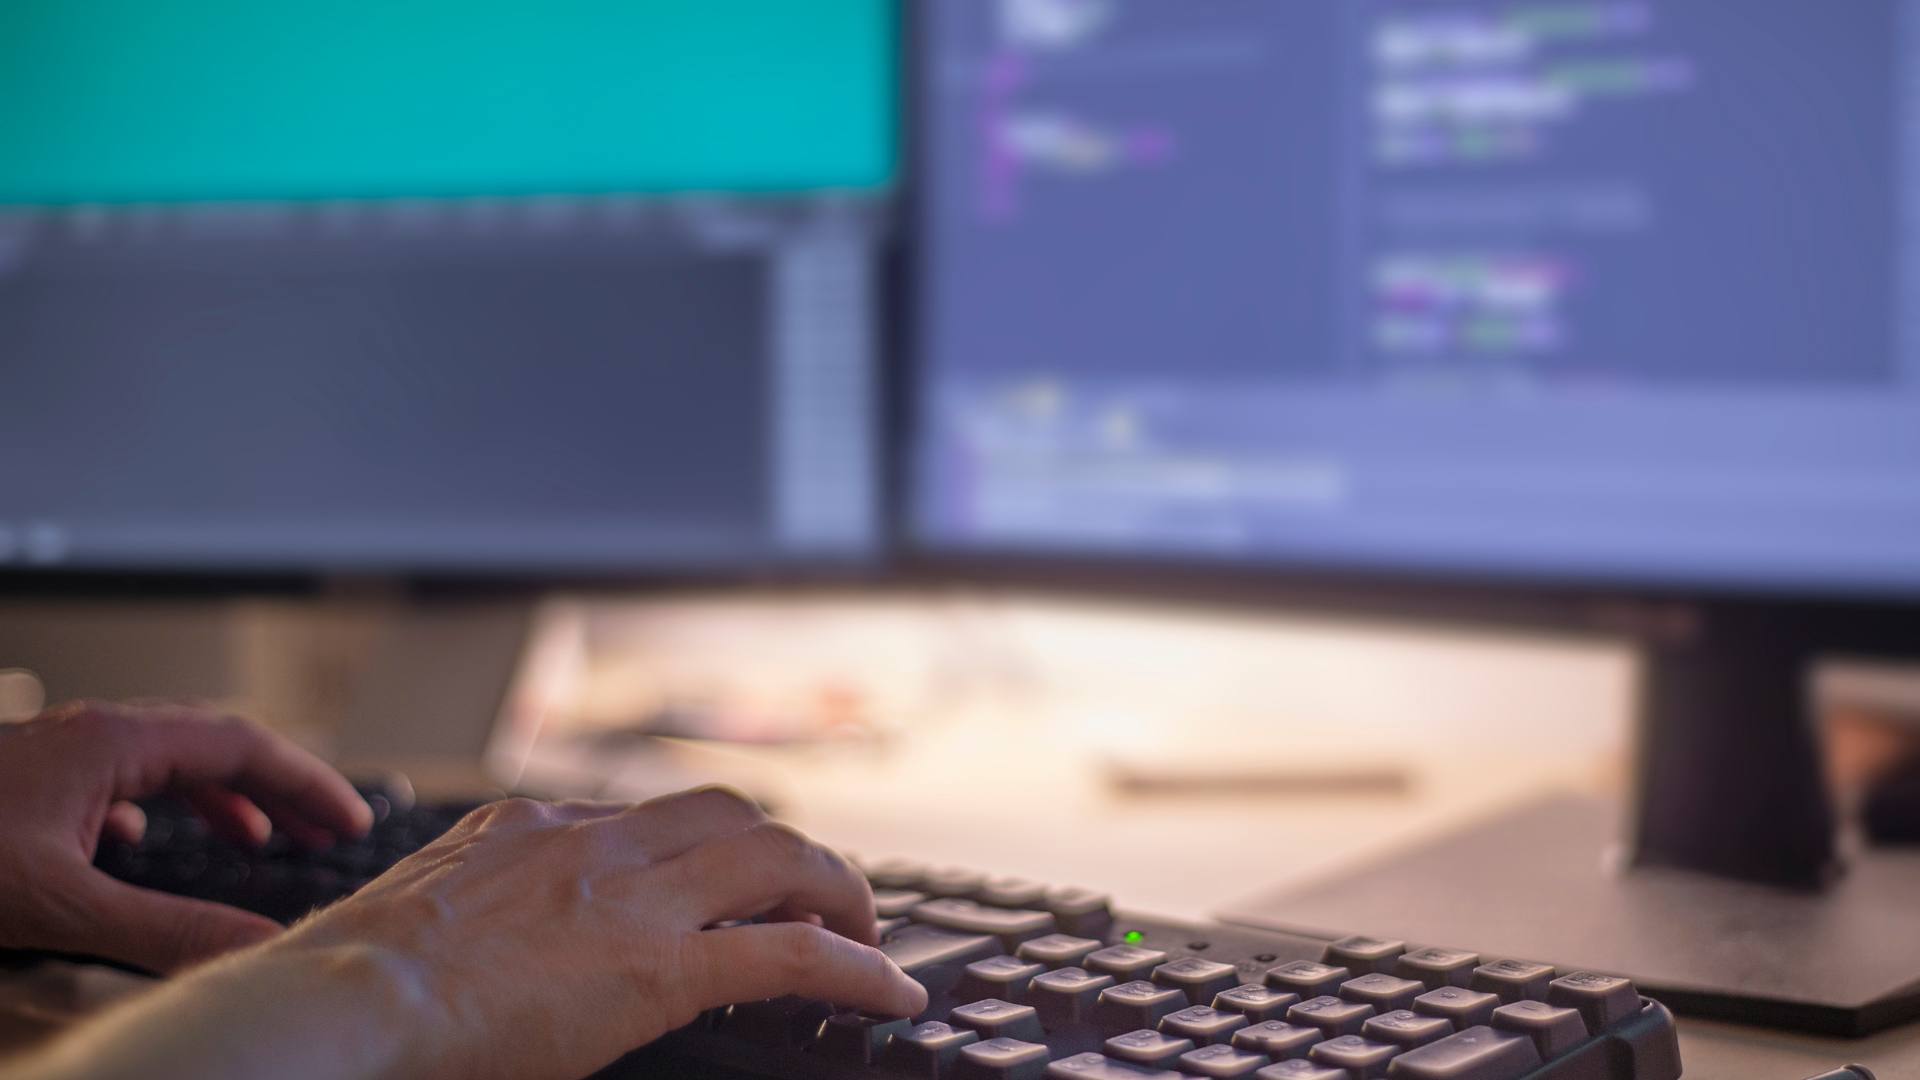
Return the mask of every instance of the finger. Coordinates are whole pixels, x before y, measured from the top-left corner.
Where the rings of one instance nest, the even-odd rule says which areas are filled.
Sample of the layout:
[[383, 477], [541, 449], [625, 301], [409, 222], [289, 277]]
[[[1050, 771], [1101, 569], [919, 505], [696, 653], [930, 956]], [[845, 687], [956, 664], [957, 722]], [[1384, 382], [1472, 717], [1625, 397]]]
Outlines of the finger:
[[230, 843], [254, 847], [264, 846], [270, 836], [272, 827], [267, 815], [247, 797], [217, 786], [205, 785], [184, 790], [181, 795], [205, 822], [214, 835]]
[[228, 906], [164, 894], [127, 885], [90, 871], [77, 897], [80, 919], [63, 948], [103, 957], [166, 975], [191, 965], [275, 937], [285, 929], [269, 919]]
[[336, 835], [334, 831], [311, 821], [286, 799], [270, 795], [262, 795], [255, 800], [259, 808], [277, 829], [287, 836], [297, 846], [308, 851], [321, 851], [332, 847]]
[[344, 777], [310, 753], [285, 738], [237, 718], [206, 709], [173, 707], [116, 710], [128, 723], [129, 736], [115, 741], [115, 749], [124, 768], [117, 771], [115, 798], [135, 798], [175, 786], [219, 784], [263, 802], [278, 801], [299, 817], [342, 835], [363, 835], [372, 825], [372, 811]]
[[826, 929], [867, 945], [875, 942], [875, 911], [871, 891], [864, 877], [840, 856], [781, 823], [766, 823], [704, 843], [662, 865], [669, 894], [696, 926], [752, 917], [780, 907], [819, 914]]
[[103, 833], [127, 844], [138, 844], [145, 835], [147, 819], [143, 810], [133, 803], [121, 801], [110, 805], [103, 823]]
[[888, 1016], [913, 1017], [927, 1008], [927, 992], [879, 950], [812, 925], [794, 922], [729, 928], [702, 932], [692, 937], [694, 980], [693, 991], [701, 1009], [792, 994]]
[[765, 920], [769, 922], [801, 922], [816, 926], [825, 926], [822, 918], [817, 914], [805, 911], [791, 905], [782, 904], [765, 913]]

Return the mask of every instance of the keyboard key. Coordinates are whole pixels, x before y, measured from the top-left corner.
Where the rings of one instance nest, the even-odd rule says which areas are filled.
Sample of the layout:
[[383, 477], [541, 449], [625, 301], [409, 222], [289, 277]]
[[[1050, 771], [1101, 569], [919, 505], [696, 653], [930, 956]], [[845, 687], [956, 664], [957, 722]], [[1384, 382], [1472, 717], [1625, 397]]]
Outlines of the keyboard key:
[[909, 890], [918, 888], [929, 870], [924, 864], [906, 859], [892, 858], [869, 865], [865, 870], [871, 886], [877, 889]]
[[1106, 894], [1084, 888], [1068, 886], [1047, 890], [1044, 907], [1054, 915], [1060, 931], [1078, 936], [1091, 937], [1103, 937], [1112, 925], [1110, 899]]
[[1188, 957], [1160, 965], [1153, 970], [1152, 981], [1165, 986], [1181, 989], [1193, 1005], [1205, 1005], [1211, 1002], [1215, 995], [1238, 984], [1239, 978], [1237, 969], [1231, 965], [1192, 957]]
[[1375, 1042], [1358, 1035], [1346, 1035], [1323, 1042], [1309, 1050], [1309, 1060], [1324, 1066], [1342, 1069], [1354, 1080], [1376, 1080], [1387, 1075], [1388, 1064], [1402, 1049], [1395, 1044]]
[[1177, 1065], [1183, 1072], [1207, 1078], [1228, 1078], [1248, 1076], [1269, 1063], [1269, 1059], [1262, 1055], [1239, 1050], [1229, 1045], [1207, 1045], [1181, 1055], [1177, 1060]]
[[1095, 1011], [1095, 1021], [1106, 1033], [1115, 1034], [1142, 1029], [1155, 1029], [1162, 1018], [1186, 1006], [1186, 999], [1180, 991], [1158, 986], [1150, 982], [1136, 980], [1107, 988], [1100, 993]]
[[997, 956], [967, 965], [954, 992], [955, 1000], [974, 1001], [989, 999], [998, 999], [1016, 1003], [1028, 1002], [1031, 980], [1047, 971], [1043, 965], [1024, 961], [1008, 956]]
[[901, 917], [877, 919], [875, 926], [876, 940], [885, 941], [901, 930], [910, 925], [910, 920]]
[[908, 915], [913, 908], [929, 899], [928, 895], [922, 892], [896, 889], [875, 889], [873, 893], [877, 916], [883, 919], [899, 918]]
[[1532, 1038], [1541, 1057], [1550, 1060], [1588, 1039], [1585, 1022], [1576, 1010], [1529, 1000], [1506, 1005], [1495, 1010], [1491, 1027]]
[[1374, 1015], [1376, 1010], [1370, 1005], [1348, 1001], [1333, 996], [1322, 996], [1297, 1003], [1289, 1009], [1287, 1019], [1289, 1023], [1317, 1028], [1328, 1038], [1358, 1033], [1366, 1020]]
[[1037, 1012], [1033, 1007], [995, 999], [989, 999], [966, 1004], [951, 1011], [948, 1022], [955, 1027], [962, 1027], [979, 1032], [983, 1039], [1008, 1038], [1037, 1042], [1045, 1038]]
[[1553, 1005], [1576, 1009], [1582, 1016], [1589, 1033], [1596, 1036], [1639, 1013], [1641, 1006], [1639, 994], [1631, 982], [1625, 979], [1591, 972], [1577, 972], [1552, 981], [1548, 987], [1547, 1002]]
[[1284, 1017], [1286, 1009], [1301, 999], [1298, 994], [1249, 983], [1238, 986], [1217, 994], [1211, 1004], [1216, 1009], [1241, 1013], [1255, 1023]]
[[1138, 1029], [1106, 1039], [1104, 1050], [1107, 1055], [1137, 1064], [1170, 1069], [1173, 1061], [1183, 1054], [1195, 1048], [1191, 1040], [1148, 1029]]
[[1453, 1033], [1455, 1027], [1447, 1020], [1402, 1009], [1376, 1016], [1363, 1023], [1361, 1035], [1376, 1042], [1391, 1043], [1405, 1050], [1415, 1048], [1437, 1040]]
[[890, 957], [909, 976], [936, 966], [967, 963], [997, 955], [1002, 951], [996, 938], [983, 935], [957, 933], [929, 926], [911, 926], [901, 930], [880, 945], [880, 950]]
[[1006, 1038], [996, 1038], [963, 1046], [952, 1073], [953, 1080], [1043, 1080], [1050, 1057], [1048, 1048], [1041, 1044]]
[[1424, 948], [1407, 953], [1398, 958], [1393, 972], [1401, 977], [1419, 981], [1429, 989], [1437, 989], [1443, 986], [1468, 987], [1473, 969], [1482, 963], [1479, 954], [1454, 949], [1438, 948]]
[[812, 1051], [827, 1059], [855, 1065], [869, 1065], [876, 1061], [894, 1036], [906, 1033], [913, 1026], [909, 1020], [872, 1016], [860, 1013], [837, 1013], [824, 1021], [812, 1046]]
[[1045, 1074], [1048, 1080], [1185, 1080], [1180, 1073], [1114, 1060], [1102, 1054], [1089, 1052], [1053, 1062]]
[[1092, 973], [1075, 967], [1059, 969], [1036, 976], [1029, 985], [1029, 1003], [1035, 1006], [1046, 1029], [1055, 1030], [1079, 1024], [1091, 1022], [1101, 993], [1116, 984], [1112, 976]]
[[1415, 1000], [1411, 1010], [1417, 1013], [1449, 1021], [1457, 1031], [1490, 1024], [1493, 1012], [1502, 1002], [1495, 994], [1454, 987], [1444, 987], [1419, 996]]
[[1552, 966], [1516, 960], [1500, 960], [1476, 967], [1469, 983], [1471, 989], [1495, 994], [1505, 1003], [1529, 1000], [1544, 1001], [1548, 986], [1555, 976]]
[[1278, 1061], [1305, 1057], [1312, 1046], [1324, 1040], [1325, 1036], [1318, 1028], [1272, 1020], [1252, 1025], [1235, 1032], [1231, 1039], [1231, 1045], [1246, 1051], [1260, 1054]]
[[1392, 973], [1397, 960], [1405, 950], [1405, 942], [1362, 936], [1351, 936], [1326, 946], [1322, 961], [1331, 966], [1346, 967], [1357, 976], [1372, 973]]
[[985, 875], [977, 871], [955, 868], [944, 868], [927, 872], [919, 888], [930, 896], [938, 898], [972, 898], [985, 883]]
[[1517, 1080], [1542, 1063], [1532, 1039], [1479, 1025], [1422, 1047], [1403, 1053], [1391, 1062], [1387, 1076], [1392, 1080]]
[[969, 899], [948, 897], [930, 900], [915, 907], [910, 916], [915, 922], [971, 934], [990, 934], [999, 939], [1004, 948], [1010, 951], [1026, 940], [1051, 933], [1054, 929], [1054, 918], [1049, 912], [995, 908], [983, 905]]
[[1168, 1015], [1161, 1020], [1158, 1027], [1161, 1032], [1191, 1039], [1199, 1046], [1227, 1043], [1235, 1030], [1248, 1025], [1248, 1018], [1238, 1013], [1221, 1011], [1208, 1006], [1191, 1006]]
[[1334, 994], [1340, 985], [1352, 979], [1352, 974], [1344, 968], [1303, 960], [1288, 963], [1269, 969], [1266, 974], [1266, 984], [1278, 989], [1297, 993], [1304, 999]]
[[1381, 1013], [1410, 1008], [1415, 998], [1425, 991], [1423, 984], [1415, 981], [1373, 972], [1342, 984], [1337, 995], [1347, 1000], [1369, 1004]]
[[893, 1037], [881, 1054], [883, 1063], [889, 1068], [917, 1080], [940, 1080], [951, 1075], [952, 1068], [964, 1047], [979, 1040], [978, 1034], [971, 1030], [954, 1028], [944, 1022], [925, 1022]]
[[1345, 1070], [1322, 1066], [1307, 1059], [1303, 1058], [1281, 1062], [1258, 1070], [1253, 1074], [1254, 1080], [1351, 1080]]
[[1127, 980], [1143, 978], [1169, 959], [1168, 954], [1160, 950], [1131, 945], [1115, 945], [1095, 951], [1086, 957], [1083, 964], [1087, 969], [1113, 975], [1118, 979]]
[[1003, 876], [986, 878], [974, 898], [990, 906], [1015, 908], [1043, 908], [1045, 902], [1046, 888], [1042, 884], [1024, 879]]
[[738, 1004], [731, 1007], [721, 1022], [721, 1030], [732, 1036], [762, 1045], [779, 1048], [798, 1046], [811, 1041], [821, 1026], [835, 1011], [831, 1005], [796, 997], [784, 997], [768, 1000]]
[[1102, 943], [1097, 939], [1055, 933], [1021, 942], [1015, 954], [1021, 959], [1041, 963], [1051, 968], [1073, 966], [1080, 964], [1086, 956], [1102, 947]]

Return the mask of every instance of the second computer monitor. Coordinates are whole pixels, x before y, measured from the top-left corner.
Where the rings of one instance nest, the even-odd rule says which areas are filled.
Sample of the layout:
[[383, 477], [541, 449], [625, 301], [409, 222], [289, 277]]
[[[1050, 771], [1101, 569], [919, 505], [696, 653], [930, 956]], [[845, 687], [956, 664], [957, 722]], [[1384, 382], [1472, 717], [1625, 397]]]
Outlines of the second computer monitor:
[[1761, 0], [1733, 5], [1633, 0], [1364, 0], [1168, 2], [1149, 0], [942, 0], [921, 21], [919, 353], [916, 537], [939, 552], [1093, 553], [1269, 567], [1336, 567], [1529, 580], [1844, 593], [1920, 592], [1920, 254], [1909, 235], [1920, 216], [1920, 7], [1902, 0]]

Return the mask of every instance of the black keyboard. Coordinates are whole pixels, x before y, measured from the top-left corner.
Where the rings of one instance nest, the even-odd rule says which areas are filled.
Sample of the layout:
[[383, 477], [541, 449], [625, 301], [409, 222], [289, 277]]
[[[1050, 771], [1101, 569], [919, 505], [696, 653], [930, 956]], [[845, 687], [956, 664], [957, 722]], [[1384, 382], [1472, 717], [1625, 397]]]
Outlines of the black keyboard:
[[289, 923], [350, 893], [439, 836], [477, 806], [477, 802], [416, 804], [405, 787], [362, 785], [358, 789], [374, 809], [375, 824], [366, 837], [317, 852], [302, 850], [277, 831], [263, 849], [225, 842], [211, 836], [204, 822], [182, 801], [166, 796], [139, 801], [147, 817], [146, 833], [137, 845], [103, 837], [94, 864], [111, 876], [144, 888], [226, 903]]
[[[928, 1011], [910, 1020], [867, 1016], [799, 998], [754, 1002], [722, 1009], [603, 1070], [601, 1078], [714, 1078], [720, 1080], [1169, 1080], [1221, 1077], [1290, 1080], [1672, 1080], [1682, 1075], [1674, 1023], [1666, 1007], [1640, 996], [1627, 979], [1457, 949], [1356, 936], [1332, 940], [1212, 925], [1198, 926], [1116, 912], [1101, 893], [893, 861], [870, 864], [883, 950], [930, 991]], [[370, 790], [378, 821], [368, 838], [316, 854], [276, 841], [260, 852], [216, 842], [184, 805], [150, 800], [148, 836], [138, 845], [103, 843], [96, 864], [133, 884], [228, 903], [288, 921], [347, 894], [448, 829], [472, 804], [407, 805], [382, 791]]]

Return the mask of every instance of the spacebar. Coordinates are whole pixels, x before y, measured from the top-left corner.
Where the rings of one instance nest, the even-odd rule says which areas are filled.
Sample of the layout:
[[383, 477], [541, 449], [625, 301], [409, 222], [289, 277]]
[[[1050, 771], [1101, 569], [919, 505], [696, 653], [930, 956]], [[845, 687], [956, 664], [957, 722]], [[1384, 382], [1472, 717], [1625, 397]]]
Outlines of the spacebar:
[[998, 955], [1003, 951], [993, 936], [957, 933], [928, 926], [912, 926], [902, 930], [879, 947], [908, 975], [930, 967], [975, 961]]

